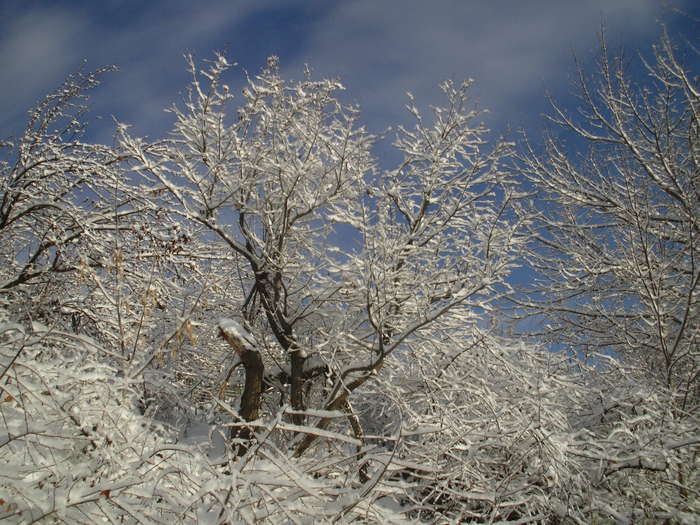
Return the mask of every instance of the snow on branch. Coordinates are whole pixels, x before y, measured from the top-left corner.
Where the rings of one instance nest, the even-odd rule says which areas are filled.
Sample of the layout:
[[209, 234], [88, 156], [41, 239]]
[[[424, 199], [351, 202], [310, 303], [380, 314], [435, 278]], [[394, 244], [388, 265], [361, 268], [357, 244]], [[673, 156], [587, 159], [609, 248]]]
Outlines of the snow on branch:
[[239, 354], [244, 351], [256, 351], [256, 345], [253, 335], [236, 321], [229, 318], [221, 318], [218, 322], [219, 333], [232, 347]]

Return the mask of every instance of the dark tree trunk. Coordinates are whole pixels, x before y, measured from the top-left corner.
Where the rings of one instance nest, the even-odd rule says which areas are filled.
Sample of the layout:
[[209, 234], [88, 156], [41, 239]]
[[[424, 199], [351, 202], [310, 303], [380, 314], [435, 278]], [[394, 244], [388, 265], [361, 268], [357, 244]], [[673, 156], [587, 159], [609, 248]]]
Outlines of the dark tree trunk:
[[[256, 279], [255, 290], [259, 295], [269, 324], [272, 331], [283, 350], [289, 353], [291, 362], [290, 393], [290, 401], [293, 409], [299, 411], [306, 410], [304, 391], [304, 385], [306, 380], [304, 376], [304, 364], [307, 357], [302, 357], [296, 344], [292, 325], [285, 316], [282, 279], [279, 273], [275, 274], [273, 278], [265, 271], [260, 270], [253, 265]], [[292, 414], [291, 419], [294, 424], [303, 425], [306, 419], [303, 414]]]
[[[258, 419], [262, 400], [264, 369], [264, 364], [258, 351], [245, 350], [240, 354], [245, 373], [245, 384], [240, 403], [239, 416], [245, 421], [252, 421]], [[241, 456], [246, 452], [254, 436], [253, 430], [249, 427], [242, 426], [234, 428], [230, 438], [244, 440], [248, 444], [241, 444], [238, 448], [238, 455]]]
[[[244, 422], [258, 420], [262, 401], [264, 370], [264, 364], [259, 352], [255, 349], [248, 348], [222, 330], [222, 335], [232, 348], [239, 356], [245, 372], [245, 384], [240, 403], [239, 416]], [[243, 455], [247, 450], [254, 435], [253, 429], [246, 426], [238, 426], [232, 428], [231, 439], [238, 439], [245, 442], [238, 447], [238, 456]]]
[[239, 414], [246, 421], [252, 421], [258, 418], [261, 403], [263, 387], [264, 365], [259, 352], [255, 351], [243, 351], [241, 357], [245, 371], [245, 384], [241, 399]]
[[[291, 354], [291, 380], [290, 401], [293, 409], [300, 411], [306, 410], [303, 387], [305, 383], [304, 370], [305, 357], [300, 356], [298, 351]], [[305, 422], [305, 417], [301, 414], [292, 414], [292, 423], [302, 426]]]

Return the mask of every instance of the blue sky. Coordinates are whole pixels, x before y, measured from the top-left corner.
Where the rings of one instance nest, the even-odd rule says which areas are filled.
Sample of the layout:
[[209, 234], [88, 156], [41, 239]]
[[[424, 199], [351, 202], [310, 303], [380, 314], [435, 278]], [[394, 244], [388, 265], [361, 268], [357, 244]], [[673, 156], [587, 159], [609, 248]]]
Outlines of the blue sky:
[[[129, 1], [125, 0], [59, 1], [3, 0], [0, 4], [0, 136], [17, 133], [29, 107], [85, 61], [87, 69], [115, 63], [121, 71], [110, 75], [91, 100], [95, 116], [108, 117], [94, 122], [93, 136], [108, 142], [113, 130], [112, 116], [135, 127], [135, 132], [157, 137], [167, 129], [171, 117], [162, 110], [179, 99], [188, 79], [183, 58], [185, 52], [204, 60], [220, 50], [246, 70], [254, 74], [271, 54], [279, 55], [286, 76], [299, 76], [306, 63], [320, 76], [338, 76], [347, 88], [346, 101], [360, 104], [364, 121], [374, 133], [406, 120], [404, 92], [411, 91], [421, 104], [440, 104], [437, 84], [446, 78], [475, 78], [474, 96], [480, 107], [490, 108], [487, 123], [499, 133], [525, 126], [537, 134], [541, 113], [546, 112], [545, 89], [558, 99], [568, 101], [575, 54], [588, 66], [597, 48], [601, 22], [605, 23], [610, 47], [647, 50], [659, 33], [658, 20], [664, 21], [672, 33], [692, 34], [699, 25], [657, 0], [502, 0], [479, 1], [361, 0], [334, 1], [330, 0]], [[670, 0], [672, 5], [700, 18], [700, 1]], [[234, 70], [230, 82], [232, 88], [243, 75]]]

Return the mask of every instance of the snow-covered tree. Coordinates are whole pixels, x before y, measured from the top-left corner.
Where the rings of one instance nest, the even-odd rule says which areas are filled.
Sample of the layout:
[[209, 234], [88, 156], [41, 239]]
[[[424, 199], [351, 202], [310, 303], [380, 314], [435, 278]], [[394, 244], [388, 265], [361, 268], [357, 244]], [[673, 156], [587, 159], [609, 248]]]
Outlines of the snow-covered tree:
[[[122, 154], [131, 158], [134, 176], [146, 183], [145, 191], [158, 192], [160, 205], [208, 246], [216, 245], [229, 256], [228, 279], [234, 280], [239, 294], [220, 314], [238, 319], [252, 345], [232, 344], [246, 373], [240, 415], [248, 422], [277, 411], [263, 392], [272, 389], [279, 405], [289, 404], [293, 428], [301, 432], [294, 444], [296, 455], [303, 455], [318, 434], [301, 430], [304, 423], [323, 431], [333, 419], [318, 416], [309, 421], [309, 409], [348, 412], [356, 432], [362, 433], [352, 415], [351, 395], [379, 372], [388, 355], [402, 352], [416, 334], [438, 325], [444, 314], [460, 315], [463, 325], [472, 327], [501, 291], [519, 242], [511, 207], [515, 195], [500, 164], [510, 151], [506, 143], [488, 147], [468, 98], [468, 85], [443, 84], [447, 106], [434, 109], [433, 123], [426, 122], [411, 101], [409, 108], [417, 123], [413, 129], [400, 128], [395, 145], [405, 158], [397, 170], [378, 170], [370, 153], [373, 140], [357, 123], [357, 110], [340, 104], [334, 93], [343, 87], [336, 81], [312, 79], [308, 71], [303, 81], [290, 83], [282, 79], [274, 57], [256, 78], [248, 80], [239, 107], [221, 77], [230, 65], [220, 56], [202, 73], [190, 62], [193, 78], [184, 107], [171, 108], [177, 122], [170, 139], [147, 144], [121, 131]], [[225, 338], [232, 322], [219, 325]]]
[[[557, 125], [556, 136], [547, 139], [541, 152], [531, 146], [521, 158], [520, 169], [538, 192], [533, 208], [537, 216], [532, 229], [534, 244], [529, 258], [537, 276], [529, 290], [531, 299], [519, 303], [544, 319], [547, 342], [567, 347], [582, 359], [599, 365], [592, 391], [600, 388], [597, 412], [601, 418], [594, 426], [598, 441], [582, 456], [602, 462], [595, 487], [610, 483], [598, 496], [607, 503], [602, 506], [621, 523], [645, 517], [690, 515], [697, 509], [697, 470], [700, 397], [700, 183], [700, 85], [689, 61], [687, 65], [666, 35], [655, 48], [653, 59], [644, 63], [646, 76], [638, 79], [625, 69], [625, 59], [610, 59], [604, 44], [598, 74], [591, 79], [579, 73], [579, 111], [573, 114], [555, 104], [551, 120]], [[581, 154], [572, 153], [579, 144], [586, 148]], [[617, 481], [605, 480], [607, 473]], [[687, 46], [685, 53], [696, 53]]]
[[[18, 139], [0, 142], [0, 238], [1, 276], [0, 289], [6, 294], [26, 284], [41, 285], [50, 289], [52, 280], [62, 273], [78, 273], [81, 263], [90, 264], [92, 236], [98, 231], [112, 228], [125, 202], [118, 188], [117, 158], [111, 148], [83, 141], [84, 124], [82, 117], [86, 92], [97, 85], [107, 68], [88, 74], [77, 74], [69, 78], [59, 89], [45, 97], [31, 112], [27, 127]], [[40, 285], [33, 290], [35, 298], [45, 298]]]
[[[138, 194], [124, 176], [123, 160], [113, 147], [87, 141], [86, 102], [88, 94], [112, 68], [103, 68], [94, 72], [74, 74], [29, 112], [29, 122], [20, 136], [3, 142], [0, 159], [0, 302], [21, 319], [39, 321], [53, 328], [93, 337], [122, 372], [139, 376], [153, 368], [162, 368], [163, 361], [182, 361], [177, 350], [189, 350], [193, 337], [191, 328], [196, 322], [192, 309], [205, 286], [199, 267], [191, 263], [206, 257], [208, 253], [189, 254], [186, 234], [148, 200], [149, 195]], [[154, 391], [168, 390], [173, 382], [172, 369], [169, 381], [143, 383], [142, 397], [165, 400]]]
[[[554, 120], [591, 148], [579, 159], [553, 138], [541, 152], [527, 148], [514, 172], [512, 143], [490, 143], [469, 98], [469, 84], [442, 83], [445, 104], [424, 115], [409, 94], [411, 124], [395, 129], [393, 146], [401, 161], [392, 169], [373, 158], [376, 139], [359, 126], [359, 110], [339, 102], [340, 82], [314, 79], [308, 70], [298, 82], [283, 79], [276, 57], [235, 96], [224, 82], [231, 65], [219, 55], [202, 70], [190, 59], [191, 82], [184, 101], [170, 108], [175, 126], [164, 139], [149, 141], [132, 135], [127, 125], [118, 124], [114, 146], [91, 144], [81, 137], [81, 98], [101, 74], [75, 76], [34, 110], [24, 136], [4, 149], [0, 175], [0, 518], [22, 523], [351, 523], [551, 523], [640, 522], [697, 523], [700, 444], [698, 377], [698, 84], [666, 39], [659, 45], [646, 92], [634, 88], [623, 70], [603, 60], [599, 88], [582, 81], [583, 113], [576, 118], [555, 107]], [[544, 337], [514, 341], [500, 331], [503, 305], [516, 303], [516, 315], [546, 320]], [[527, 260], [538, 274], [528, 294], [513, 295], [508, 282], [510, 271]], [[528, 177], [527, 193], [519, 190], [519, 175]]]
[[[406, 158], [398, 169], [380, 173], [371, 157], [372, 138], [355, 125], [357, 111], [343, 106], [332, 95], [341, 85], [331, 81], [283, 82], [274, 59], [244, 93], [244, 104], [229, 118], [224, 111], [232, 98], [219, 79], [228, 65], [219, 58], [207, 72], [204, 87], [196, 71], [185, 110], [173, 109], [178, 123], [171, 139], [150, 144], [130, 136], [125, 126], [119, 126], [119, 154], [105, 147], [111, 178], [84, 191], [85, 202], [70, 201], [71, 226], [91, 225], [92, 216], [106, 217], [98, 227], [79, 230], [87, 239], [69, 272], [51, 264], [25, 279], [29, 266], [18, 249], [6, 255], [9, 287], [29, 286], [31, 278], [56, 283], [53, 272], [69, 276], [44, 324], [12, 320], [3, 309], [0, 329], [3, 457], [1, 517], [25, 522], [168, 521], [281, 521], [303, 516], [316, 522], [360, 519], [378, 523], [406, 520], [406, 510], [389, 510], [401, 503], [394, 486], [379, 483], [394, 468], [391, 457], [366, 434], [352, 405], [356, 398], [371, 407], [369, 386], [389, 361], [405, 364], [428, 336], [439, 329], [448, 330], [447, 315], [468, 338], [481, 313], [498, 297], [519, 241], [510, 210], [512, 191], [499, 165], [509, 148], [500, 144], [483, 155], [485, 130], [471, 123], [478, 114], [469, 108], [466, 85], [443, 84], [448, 106], [434, 111], [434, 123], [427, 126], [414, 106], [415, 129], [400, 129], [396, 143]], [[239, 409], [230, 407], [224, 394], [214, 400], [233, 417], [237, 447], [213, 461], [191, 446], [175, 443], [177, 434], [150, 419], [154, 412], [142, 410], [155, 390], [174, 378], [176, 348], [191, 347], [190, 357], [214, 352], [224, 344], [194, 338], [217, 330], [230, 346], [232, 370], [240, 360], [246, 370]], [[25, 246], [41, 247], [42, 229], [23, 228]], [[401, 433], [380, 435], [382, 441], [402, 443]], [[61, 179], [55, 190], [62, 195], [74, 187]], [[53, 175], [65, 178], [72, 173], [61, 166]], [[321, 436], [330, 448], [310, 447]], [[5, 301], [15, 317], [16, 298]], [[60, 322], [61, 315], [70, 315], [71, 323]], [[296, 440], [285, 444], [285, 432]]]
[[700, 273], [700, 168], [699, 133], [700, 88], [691, 70], [679, 62], [668, 38], [664, 38], [656, 50], [655, 62], [647, 63], [647, 83], [640, 89], [624, 70], [624, 62], [608, 60], [605, 49], [599, 76], [590, 82], [580, 76], [581, 111], [575, 116], [556, 106], [552, 120], [590, 148], [576, 158], [556, 139], [547, 140], [545, 153], [538, 155], [531, 151], [523, 160], [522, 170], [539, 190], [537, 246], [533, 254], [533, 263], [542, 277], [536, 290], [543, 296], [543, 310], [552, 317], [552, 337], [561, 343], [596, 352], [611, 351], [625, 359], [635, 361], [652, 381], [683, 394], [689, 404], [699, 402]]

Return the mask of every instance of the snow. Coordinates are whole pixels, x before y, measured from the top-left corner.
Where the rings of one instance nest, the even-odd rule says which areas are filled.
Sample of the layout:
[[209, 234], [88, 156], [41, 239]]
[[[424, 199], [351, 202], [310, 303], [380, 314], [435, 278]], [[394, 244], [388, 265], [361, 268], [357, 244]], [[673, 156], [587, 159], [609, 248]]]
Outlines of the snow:
[[218, 322], [218, 326], [222, 333], [228, 338], [230, 338], [238, 342], [247, 350], [255, 350], [256, 345], [252, 334], [237, 322], [235, 320], [228, 318], [221, 318]]

